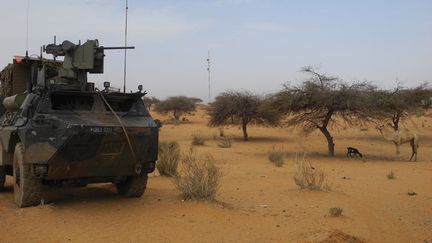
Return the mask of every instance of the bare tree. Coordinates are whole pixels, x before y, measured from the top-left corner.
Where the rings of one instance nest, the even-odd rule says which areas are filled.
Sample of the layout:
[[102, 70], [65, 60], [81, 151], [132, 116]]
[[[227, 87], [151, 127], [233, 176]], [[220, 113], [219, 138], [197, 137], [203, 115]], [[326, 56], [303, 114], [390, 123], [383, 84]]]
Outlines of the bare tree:
[[259, 124], [265, 124], [274, 126], [279, 124], [281, 117], [280, 113], [273, 108], [267, 100], [251, 93], [246, 91], [228, 91], [222, 93], [216, 97], [214, 102], [209, 105], [208, 114], [210, 116], [209, 125], [212, 126], [235, 125], [241, 125], [243, 133], [243, 137], [246, 142], [248, 139], [247, 126], [252, 122]]
[[197, 98], [182, 96], [176, 96], [174, 97], [170, 97], [165, 100], [162, 101], [157, 104], [155, 110], [161, 114], [165, 114], [172, 113], [175, 120], [179, 120], [181, 116], [185, 114], [189, 114], [197, 109], [196, 108], [197, 103], [202, 102], [202, 100]]
[[[367, 82], [348, 84], [335, 77], [329, 76], [318, 72], [314, 67], [303, 67], [301, 71], [311, 76], [299, 86], [293, 87], [285, 85], [283, 90], [273, 96], [273, 106], [291, 117], [287, 125], [303, 127], [304, 132], [309, 133], [317, 129], [325, 136], [328, 146], [328, 154], [333, 157], [335, 145], [333, 137], [328, 129], [338, 123], [345, 123], [349, 125], [355, 125], [370, 121], [373, 114], [371, 104], [372, 104], [373, 92], [376, 88]], [[333, 119], [336, 115], [340, 119]]]
[[400, 123], [404, 121], [411, 116], [420, 116], [426, 114], [427, 110], [431, 107], [432, 99], [432, 91], [427, 84], [423, 84], [413, 88], [404, 88], [399, 85], [395, 90], [381, 90], [376, 92], [376, 103], [378, 107], [379, 111], [383, 116], [384, 121], [388, 122], [388, 123], [395, 131], [399, 130]]

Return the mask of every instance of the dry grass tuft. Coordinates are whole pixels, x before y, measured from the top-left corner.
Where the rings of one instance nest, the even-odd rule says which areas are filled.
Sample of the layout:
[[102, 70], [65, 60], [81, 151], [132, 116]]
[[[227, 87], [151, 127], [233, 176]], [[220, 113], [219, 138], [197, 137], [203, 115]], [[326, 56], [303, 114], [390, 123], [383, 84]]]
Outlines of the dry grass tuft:
[[392, 169], [388, 175], [387, 173], [387, 177], [389, 180], [396, 179], [395, 173], [394, 173]]
[[204, 145], [206, 140], [207, 140], [206, 137], [205, 137], [201, 134], [193, 134], [192, 137], [192, 145], [196, 146], [200, 146]]
[[224, 136], [221, 141], [218, 145], [220, 148], [230, 148], [232, 147], [232, 143], [233, 139], [231, 137], [225, 136]]
[[277, 149], [273, 148], [272, 150], [268, 152], [268, 157], [269, 161], [276, 165], [278, 167], [282, 167], [284, 163], [284, 151], [280, 149]]
[[181, 156], [180, 153], [180, 148], [178, 143], [173, 141], [169, 141], [171, 142], [159, 142], [158, 161], [156, 165], [156, 166], [161, 176], [167, 176], [171, 177], [176, 175], [177, 173], [178, 162], [179, 162]]
[[174, 181], [177, 189], [180, 191], [182, 198], [186, 200], [190, 199], [195, 200], [206, 200], [213, 201], [219, 189], [220, 179], [222, 175], [219, 169], [215, 164], [215, 160], [208, 154], [204, 159], [200, 160], [192, 150], [189, 153], [183, 156], [181, 165], [182, 169], [182, 173], [180, 173], [176, 176]]
[[338, 217], [342, 215], [343, 209], [338, 207], [333, 207], [329, 209], [329, 212], [330, 216], [334, 217]]
[[327, 176], [323, 169], [314, 167], [310, 163], [305, 160], [305, 154], [300, 159], [298, 155], [296, 158], [296, 169], [295, 173], [294, 178], [295, 183], [302, 189], [316, 190], [321, 191], [331, 191], [331, 186], [328, 182]]

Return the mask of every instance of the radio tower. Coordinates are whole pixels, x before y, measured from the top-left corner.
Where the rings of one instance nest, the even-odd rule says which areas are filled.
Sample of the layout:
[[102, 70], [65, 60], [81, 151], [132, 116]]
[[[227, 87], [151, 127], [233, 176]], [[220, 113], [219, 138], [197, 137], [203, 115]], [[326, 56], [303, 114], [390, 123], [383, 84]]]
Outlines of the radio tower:
[[210, 59], [210, 51], [208, 51], [208, 58], [205, 60], [207, 60], [207, 64], [208, 78], [208, 103], [211, 103], [211, 75], [210, 62], [211, 64]]

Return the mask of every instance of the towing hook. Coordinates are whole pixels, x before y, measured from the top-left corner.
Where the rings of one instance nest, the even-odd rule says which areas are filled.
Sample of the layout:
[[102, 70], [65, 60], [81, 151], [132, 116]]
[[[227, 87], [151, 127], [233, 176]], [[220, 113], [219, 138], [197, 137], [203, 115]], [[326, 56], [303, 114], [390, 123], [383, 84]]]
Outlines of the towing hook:
[[141, 174], [142, 169], [142, 165], [140, 164], [136, 164], [135, 166], [135, 170], [136, 174], [139, 174], [137, 175]]

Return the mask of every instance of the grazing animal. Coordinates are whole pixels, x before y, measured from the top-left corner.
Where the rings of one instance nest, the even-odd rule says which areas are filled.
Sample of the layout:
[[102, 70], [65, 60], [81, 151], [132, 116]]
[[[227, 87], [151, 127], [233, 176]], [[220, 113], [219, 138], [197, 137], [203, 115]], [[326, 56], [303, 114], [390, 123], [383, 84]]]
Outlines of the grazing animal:
[[363, 157], [359, 150], [355, 148], [351, 147], [347, 147], [347, 157], [354, 157], [358, 156], [362, 158]]
[[419, 137], [414, 133], [413, 133], [406, 129], [394, 131], [389, 129], [384, 126], [386, 125], [380, 125], [375, 128], [378, 129], [385, 140], [390, 141], [394, 143], [396, 147], [396, 152], [399, 156], [400, 152], [400, 145], [404, 144], [405, 143], [410, 143], [410, 145], [412, 149], [412, 154], [410, 160], [411, 162], [414, 156], [414, 161], [417, 161], [417, 155], [419, 144]]

